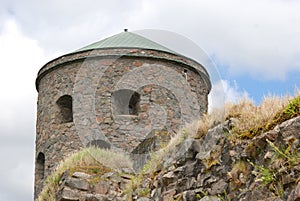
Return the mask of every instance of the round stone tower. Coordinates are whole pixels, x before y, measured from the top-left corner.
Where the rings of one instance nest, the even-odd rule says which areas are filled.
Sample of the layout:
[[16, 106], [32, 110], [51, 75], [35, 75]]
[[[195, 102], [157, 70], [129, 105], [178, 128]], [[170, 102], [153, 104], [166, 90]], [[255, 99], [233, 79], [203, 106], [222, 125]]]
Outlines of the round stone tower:
[[207, 109], [208, 102], [207, 98], [211, 85], [208, 73], [201, 64], [137, 34], [126, 31], [92, 44], [76, 51], [57, 58], [44, 65], [38, 73], [36, 81], [36, 86], [38, 93], [36, 139], [35, 177], [35, 197], [40, 193], [45, 179], [64, 157], [84, 147], [91, 145], [109, 149], [121, 150], [134, 155], [143, 154], [158, 148], [160, 144], [181, 129], [184, 125], [198, 119]]

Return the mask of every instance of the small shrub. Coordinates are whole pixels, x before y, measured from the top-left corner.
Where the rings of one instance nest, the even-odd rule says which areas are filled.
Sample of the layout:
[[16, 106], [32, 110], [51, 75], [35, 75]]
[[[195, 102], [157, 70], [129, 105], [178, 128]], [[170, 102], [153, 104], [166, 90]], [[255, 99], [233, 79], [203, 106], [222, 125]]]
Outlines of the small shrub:
[[284, 108], [283, 113], [283, 115], [287, 116], [287, 118], [292, 118], [300, 115], [300, 96], [299, 96], [295, 98], [290, 101], [288, 105]]
[[241, 173], [246, 177], [248, 177], [249, 173], [249, 169], [248, 164], [246, 161], [240, 160], [238, 161], [233, 164], [231, 172], [230, 172], [232, 177], [234, 178], [232, 179], [239, 179], [239, 177]]
[[150, 190], [149, 188], [143, 188], [141, 189], [140, 189], [138, 193], [140, 197], [141, 196], [142, 197], [149, 196]]
[[291, 152], [290, 150], [290, 146], [285, 150], [286, 151], [282, 150], [278, 147], [272, 142], [267, 139], [266, 140], [270, 146], [271, 146], [275, 153], [277, 157], [278, 157], [282, 158], [286, 160], [290, 166], [294, 166], [300, 163], [299, 153], [298, 151], [294, 152]]
[[289, 100], [288, 104], [285, 105], [282, 109], [278, 111], [276, 115], [269, 124], [265, 125], [268, 130], [273, 129], [276, 125], [294, 117], [299, 116], [300, 116], [300, 96], [298, 96], [294, 98], [290, 100]]
[[257, 165], [248, 160], [248, 162], [254, 167], [254, 171], [253, 169], [252, 174], [253, 174], [257, 177], [256, 182], [260, 182], [265, 185], [269, 184], [274, 181], [275, 177], [274, 173], [268, 168], [260, 165]]

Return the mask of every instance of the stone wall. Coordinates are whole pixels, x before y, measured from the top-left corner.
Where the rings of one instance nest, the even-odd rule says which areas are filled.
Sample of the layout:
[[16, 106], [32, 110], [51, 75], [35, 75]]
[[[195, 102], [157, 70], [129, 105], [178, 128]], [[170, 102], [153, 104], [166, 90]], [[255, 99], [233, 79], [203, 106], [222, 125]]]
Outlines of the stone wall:
[[[170, 150], [150, 173], [144, 172], [136, 173], [126, 168], [115, 170], [109, 170], [98, 175], [94, 174], [78, 173], [71, 174], [67, 170], [62, 176], [59, 183], [59, 189], [56, 193], [57, 200], [64, 201], [80, 200], [85, 201], [111, 201], [116, 200], [123, 201], [127, 200], [138, 201], [172, 201], [176, 200], [185, 201], [221, 201], [225, 200], [240, 201], [255, 201], [259, 200], [272, 201], [300, 201], [300, 185], [299, 176], [300, 170], [299, 157], [296, 163], [288, 164], [290, 159], [276, 156], [276, 152], [267, 140], [271, 141], [278, 147], [289, 147], [296, 152], [299, 148], [300, 117], [299, 116], [277, 125], [274, 129], [257, 136], [252, 139], [245, 139], [235, 144], [230, 140], [232, 130], [237, 122], [237, 119], [231, 119], [212, 128], [200, 139], [188, 138]], [[267, 171], [273, 172], [271, 181], [266, 182]], [[99, 179], [94, 183], [96, 176]], [[290, 145], [293, 138], [293, 146]], [[140, 181], [138, 186], [136, 180]]]
[[[143, 154], [151, 149], [158, 149], [162, 142], [166, 141], [172, 134], [177, 132], [185, 123], [198, 119], [207, 109], [207, 96], [210, 89], [210, 84], [208, 76], [204, 68], [192, 60], [176, 55], [150, 50], [128, 49], [108, 49], [66, 55], [50, 62], [41, 69], [36, 83], [39, 94], [38, 100], [37, 121], [36, 156], [40, 153], [45, 155], [44, 174], [45, 179], [65, 156], [89, 144], [133, 152], [137, 154]], [[140, 95], [135, 107], [133, 115], [114, 108], [121, 105], [113, 106], [112, 94], [123, 89], [132, 91]], [[73, 119], [62, 121], [61, 117], [65, 103], [57, 102], [64, 94], [72, 97], [72, 107]], [[43, 180], [36, 169], [35, 184], [35, 195], [40, 192]]]

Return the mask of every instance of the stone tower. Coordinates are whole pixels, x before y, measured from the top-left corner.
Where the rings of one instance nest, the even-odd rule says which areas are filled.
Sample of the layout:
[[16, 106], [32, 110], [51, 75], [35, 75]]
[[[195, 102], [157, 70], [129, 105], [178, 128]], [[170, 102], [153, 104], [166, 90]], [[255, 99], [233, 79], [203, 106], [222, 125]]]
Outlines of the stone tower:
[[125, 151], [132, 154], [142, 154], [155, 149], [159, 146], [159, 140], [167, 140], [169, 136], [177, 132], [184, 124], [199, 118], [207, 109], [208, 102], [207, 97], [211, 87], [209, 75], [202, 65], [165, 47], [139, 35], [126, 31], [92, 44], [76, 51], [59, 57], [45, 64], [38, 73], [36, 81], [36, 86], [38, 93], [36, 134], [35, 181], [35, 197], [40, 193], [45, 179], [65, 156], [84, 147], [91, 145]]

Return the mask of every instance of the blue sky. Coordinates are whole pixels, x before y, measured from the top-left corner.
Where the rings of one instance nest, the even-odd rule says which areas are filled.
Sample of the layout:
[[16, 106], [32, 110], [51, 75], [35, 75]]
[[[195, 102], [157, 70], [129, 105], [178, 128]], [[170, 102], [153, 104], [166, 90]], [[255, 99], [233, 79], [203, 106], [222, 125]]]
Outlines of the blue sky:
[[265, 96], [277, 96], [281, 97], [282, 96], [289, 95], [293, 96], [298, 89], [299, 91], [300, 83], [300, 72], [296, 71], [288, 72], [284, 79], [264, 79], [263, 76], [254, 76], [246, 74], [240, 75], [232, 75], [228, 72], [227, 67], [220, 64], [216, 64], [217, 68], [219, 71], [222, 79], [229, 80], [233, 87], [235, 82], [238, 85], [237, 90], [240, 91], [245, 91], [248, 95], [249, 99], [250, 97], [256, 105], [260, 104], [264, 97]]
[[225, 100], [235, 102], [246, 96], [259, 103], [264, 95], [270, 94], [280, 95], [293, 94], [295, 89], [300, 86], [300, 0], [190, 0], [167, 0], [163, 1], [155, 0], [126, 1], [118, 0], [107, 1], [91, 0], [82, 1], [76, 0], [45, 0], [41, 1], [29, 0], [0, 0], [0, 89], [2, 93], [0, 108], [0, 158], [2, 162], [0, 168], [0, 200], [12, 201], [23, 200], [32, 200], [33, 190], [33, 175], [36, 108], [37, 94], [34, 84], [37, 72], [45, 63], [54, 58], [78, 49], [91, 43], [121, 32], [127, 27], [130, 31], [147, 29], [158, 30], [166, 30], [183, 36], [190, 40], [200, 48], [192, 52], [198, 55], [206, 55], [211, 58], [214, 64], [206, 67], [219, 72], [220, 76], [216, 76], [210, 101], [216, 104], [223, 100], [219, 94], [225, 94]]
[[[287, 76], [287, 80], [259, 80], [256, 78], [250, 76], [250, 77], [246, 75], [234, 77], [230, 78], [233, 79], [241, 86], [243, 90], [247, 91], [250, 97], [254, 100], [256, 104], [258, 104], [262, 101], [263, 97], [269, 95], [284, 96], [288, 94], [293, 95], [297, 89], [297, 86], [299, 89], [300, 83], [300, 73], [298, 72], [292, 72]], [[226, 80], [226, 75], [222, 75], [223, 76]], [[255, 83], [255, 86], [252, 84]]]

